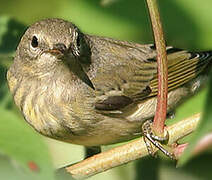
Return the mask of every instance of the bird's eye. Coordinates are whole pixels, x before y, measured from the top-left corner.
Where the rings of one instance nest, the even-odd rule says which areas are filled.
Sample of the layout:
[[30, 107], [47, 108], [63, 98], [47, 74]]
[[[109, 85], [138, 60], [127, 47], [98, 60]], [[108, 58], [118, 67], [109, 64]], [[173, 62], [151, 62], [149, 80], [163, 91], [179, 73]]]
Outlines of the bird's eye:
[[31, 42], [31, 46], [34, 48], [38, 47], [38, 38], [35, 36], [34, 35]]

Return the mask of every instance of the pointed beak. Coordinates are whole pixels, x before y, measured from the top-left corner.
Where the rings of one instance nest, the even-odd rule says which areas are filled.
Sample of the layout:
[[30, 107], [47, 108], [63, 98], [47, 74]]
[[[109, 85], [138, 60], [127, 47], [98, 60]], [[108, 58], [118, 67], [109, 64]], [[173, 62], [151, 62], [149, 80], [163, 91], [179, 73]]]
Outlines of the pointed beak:
[[54, 55], [64, 55], [66, 53], [67, 49], [65, 45], [66, 44], [60, 43], [56, 43], [58, 44], [53, 45], [53, 49], [48, 50], [48, 52]]

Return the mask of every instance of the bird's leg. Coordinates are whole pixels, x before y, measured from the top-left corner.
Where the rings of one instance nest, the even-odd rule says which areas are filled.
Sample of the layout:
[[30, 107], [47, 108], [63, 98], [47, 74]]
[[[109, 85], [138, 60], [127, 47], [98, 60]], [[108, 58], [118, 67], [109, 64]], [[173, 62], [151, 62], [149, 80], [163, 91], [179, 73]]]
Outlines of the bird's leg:
[[91, 146], [89, 147], [85, 147], [85, 159], [92, 156], [97, 154], [100, 153], [101, 153], [101, 147], [99, 146]]
[[161, 144], [163, 142], [167, 141], [169, 137], [168, 132], [169, 131], [165, 131], [165, 135], [164, 137], [160, 137], [155, 135], [152, 130], [152, 120], [147, 120], [142, 126], [142, 132], [144, 136], [144, 140], [147, 147], [147, 149], [150, 155], [154, 156], [155, 155], [153, 151], [152, 145], [153, 145], [157, 148], [167, 156], [171, 158], [171, 159], [175, 159], [174, 155], [163, 147]]

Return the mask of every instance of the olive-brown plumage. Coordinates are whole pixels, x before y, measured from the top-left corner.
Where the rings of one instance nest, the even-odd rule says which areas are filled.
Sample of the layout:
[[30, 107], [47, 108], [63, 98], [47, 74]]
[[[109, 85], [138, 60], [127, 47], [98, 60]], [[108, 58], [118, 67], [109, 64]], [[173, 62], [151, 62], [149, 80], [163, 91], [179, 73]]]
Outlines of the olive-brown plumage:
[[[77, 144], [88, 146], [95, 146], [114, 143], [134, 138], [141, 134], [141, 126], [144, 121], [153, 118], [156, 109], [157, 81], [157, 73], [156, 52], [153, 45], [144, 45], [84, 34], [72, 23], [59, 19], [47, 19], [38, 22], [29, 27], [23, 36], [18, 46], [14, 61], [7, 74], [8, 83], [16, 104], [23, 114], [27, 122], [36, 130], [44, 135], [60, 140]], [[200, 88], [207, 77], [208, 67], [212, 57], [212, 52], [208, 52], [194, 53], [170, 47], [167, 47], [168, 61], [168, 112], [172, 111], [184, 99], [192, 95]]]

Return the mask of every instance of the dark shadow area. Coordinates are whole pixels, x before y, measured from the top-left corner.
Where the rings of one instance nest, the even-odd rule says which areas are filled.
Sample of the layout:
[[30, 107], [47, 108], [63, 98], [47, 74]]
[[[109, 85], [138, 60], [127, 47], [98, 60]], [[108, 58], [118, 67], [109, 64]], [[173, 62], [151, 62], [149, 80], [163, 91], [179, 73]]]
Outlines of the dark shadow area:
[[[160, 10], [165, 33], [166, 35], [167, 44], [170, 45], [177, 46], [181, 48], [194, 48], [199, 46], [196, 42], [196, 37], [198, 37], [198, 28], [196, 24], [192, 20], [187, 12], [179, 7], [175, 2], [171, 1], [160, 1]], [[152, 32], [148, 17], [147, 9], [145, 1], [135, 0], [130, 1], [124, 0], [120, 0], [109, 5], [105, 7], [101, 5], [99, 0], [95, 0], [91, 1], [86, 1], [87, 5], [95, 9], [100, 11], [122, 19], [136, 25], [141, 32], [141, 34], [139, 34], [135, 37], [135, 41], [140, 42], [149, 43], [153, 42], [152, 39]]]
[[[1, 38], [0, 51], [0, 102], [3, 100], [8, 92], [8, 89], [6, 77], [7, 67], [2, 64], [10, 64], [10, 61], [12, 61], [11, 54], [12, 53], [14, 52], [17, 46], [20, 39], [26, 28], [26, 26], [19, 22], [13, 19], [8, 19], [8, 21], [6, 25], [7, 31], [3, 34]], [[13, 105], [12, 101], [9, 101], [7, 104], [7, 108], [10, 109]], [[0, 20], [1, 22], [1, 18]]]
[[13, 19], [9, 19], [9, 21], [7, 23], [7, 32], [3, 35], [2, 40], [0, 46], [0, 53], [10, 53], [14, 51], [15, 51], [16, 48], [21, 37], [26, 29], [26, 26], [23, 24]]
[[[188, 176], [189, 177], [193, 177], [193, 179], [209, 180], [212, 176], [211, 165], [212, 158], [212, 154], [206, 153], [203, 154], [198, 156], [192, 159], [186, 164], [182, 167], [177, 168], [174, 166], [173, 166], [171, 162], [165, 162], [161, 163], [161, 168], [164, 169], [169, 172], [172, 172], [172, 175], [176, 174], [176, 177], [181, 180], [186, 180]], [[163, 176], [166, 180], [168, 178], [167, 173], [163, 172]]]
[[6, 79], [6, 75], [7, 69], [4, 67], [0, 65], [0, 83], [1, 81], [0, 86], [0, 102], [6, 92], [5, 91]]
[[[15, 106], [12, 100], [11, 95], [7, 94], [9, 93], [7, 81], [6, 76], [7, 70], [8, 69], [0, 65], [0, 83], [1, 81], [0, 86], [0, 104], [1, 102], [6, 100], [5, 104], [5, 108], [7, 109], [11, 109], [16, 107]], [[6, 98], [8, 97], [10, 96], [10, 98]]]
[[158, 157], [157, 159], [152, 157], [147, 157], [136, 161], [135, 169], [136, 175], [135, 180], [143, 180], [141, 179], [148, 180], [146, 179], [151, 180], [157, 180], [158, 178], [158, 174], [160, 163], [161, 160]]
[[176, 166], [176, 162], [162, 160], [160, 159], [155, 159], [150, 157], [139, 160], [136, 163], [136, 176], [135, 180], [147, 179], [150, 180], [156, 180], [160, 179], [167, 180], [171, 178], [174, 180], [180, 179], [181, 180], [187, 180], [189, 176], [189, 179], [197, 179], [206, 180], [211, 179], [212, 175], [211, 167], [212, 155], [212, 154], [206, 153], [196, 157], [191, 160], [185, 165], [182, 167], [177, 168]]

